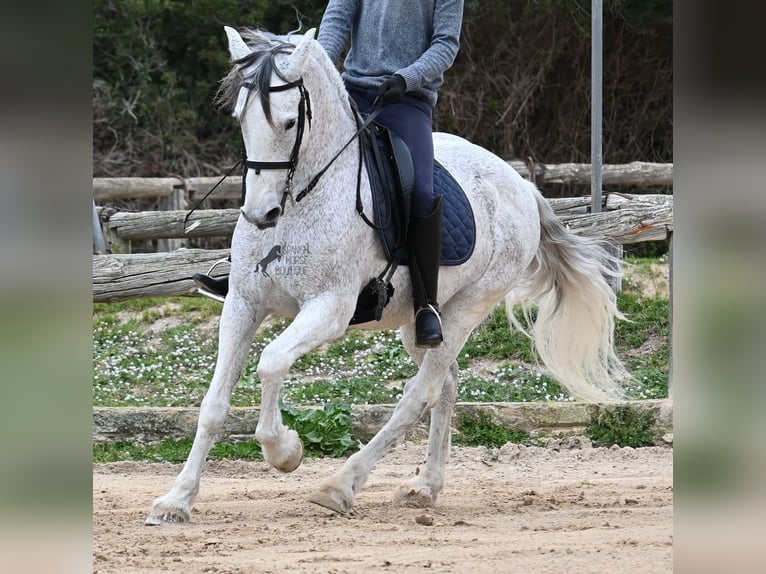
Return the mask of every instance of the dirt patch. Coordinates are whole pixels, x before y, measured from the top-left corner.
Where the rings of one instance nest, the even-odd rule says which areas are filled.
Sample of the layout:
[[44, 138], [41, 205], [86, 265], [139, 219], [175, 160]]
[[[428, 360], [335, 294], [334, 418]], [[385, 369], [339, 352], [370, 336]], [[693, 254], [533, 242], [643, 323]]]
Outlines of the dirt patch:
[[670, 290], [669, 280], [670, 276], [669, 264], [666, 262], [661, 263], [653, 263], [649, 265], [648, 269], [640, 266], [625, 266], [624, 271], [624, 285], [627, 290], [638, 293], [642, 296], [650, 298], [668, 298]]
[[453, 448], [445, 487], [435, 509], [397, 508], [389, 500], [398, 483], [412, 475], [426, 453], [423, 443], [405, 443], [396, 448], [379, 463], [350, 516], [340, 516], [306, 501], [322, 481], [344, 463], [338, 459], [309, 459], [293, 474], [283, 475], [261, 462], [228, 461], [210, 462], [203, 476], [201, 491], [190, 524], [149, 527], [142, 525], [154, 497], [166, 493], [181, 465], [120, 463], [94, 465], [93, 486], [93, 571], [99, 573], [271, 573], [446, 572], [479, 574], [504, 572], [653, 573], [672, 572], [673, 516], [672, 449], [590, 448], [558, 450], [509, 444], [496, 452], [481, 448]]

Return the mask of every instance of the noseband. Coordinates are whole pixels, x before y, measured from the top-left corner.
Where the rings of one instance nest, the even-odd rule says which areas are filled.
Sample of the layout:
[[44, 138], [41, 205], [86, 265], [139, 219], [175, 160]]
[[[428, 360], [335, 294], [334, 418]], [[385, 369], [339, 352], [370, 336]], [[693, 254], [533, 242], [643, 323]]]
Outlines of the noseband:
[[[279, 92], [297, 88], [300, 93], [300, 100], [298, 106], [298, 116], [295, 141], [288, 161], [278, 162], [249, 161], [243, 153], [242, 201], [243, 205], [246, 193], [246, 178], [248, 169], [254, 169], [256, 174], [260, 174], [261, 170], [287, 170], [285, 185], [280, 205], [283, 213], [288, 196], [292, 199], [292, 182], [297, 166], [307, 118], [310, 129], [312, 118], [310, 94], [303, 84], [303, 79], [299, 78], [298, 80], [281, 85], [269, 87], [269, 93]], [[242, 86], [249, 89], [256, 89], [255, 83], [247, 82]], [[302, 199], [302, 195], [298, 200]]]

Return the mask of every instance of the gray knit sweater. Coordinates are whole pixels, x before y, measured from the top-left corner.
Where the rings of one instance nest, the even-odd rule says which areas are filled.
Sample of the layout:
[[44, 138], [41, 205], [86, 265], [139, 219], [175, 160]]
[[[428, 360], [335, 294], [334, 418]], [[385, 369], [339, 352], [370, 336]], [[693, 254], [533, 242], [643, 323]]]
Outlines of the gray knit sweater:
[[443, 85], [443, 73], [451, 67], [458, 52], [463, 10], [463, 0], [330, 0], [321, 22], [318, 40], [333, 61], [337, 62], [350, 41], [351, 47], [344, 64], [343, 78], [350, 84], [365, 87], [377, 87], [388, 77], [395, 73], [404, 77], [407, 91], [422, 95], [434, 106], [437, 100], [437, 90]]

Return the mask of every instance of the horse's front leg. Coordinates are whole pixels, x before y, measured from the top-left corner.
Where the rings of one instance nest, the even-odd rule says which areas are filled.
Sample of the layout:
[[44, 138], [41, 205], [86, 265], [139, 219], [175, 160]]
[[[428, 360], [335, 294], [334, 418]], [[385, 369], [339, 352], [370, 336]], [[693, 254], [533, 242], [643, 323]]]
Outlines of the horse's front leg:
[[232, 291], [226, 298], [220, 320], [218, 357], [212, 382], [201, 404], [197, 430], [191, 451], [183, 468], [168, 493], [156, 499], [145, 524], [156, 525], [166, 522], [188, 522], [199, 490], [200, 479], [206, 457], [213, 445], [217, 434], [221, 431], [230, 407], [231, 393], [239, 380], [250, 349], [254, 333], [263, 316], [253, 307]]
[[262, 398], [261, 411], [255, 434], [256, 439], [261, 443], [264, 459], [275, 468], [283, 472], [292, 472], [301, 464], [303, 456], [303, 445], [296, 431], [290, 429], [283, 424], [279, 404], [279, 397], [283, 381], [290, 367], [301, 356], [321, 344], [342, 335], [346, 329], [351, 310], [339, 305], [336, 298], [332, 296], [320, 296], [305, 304], [289, 327], [263, 350], [257, 370], [262, 388]]

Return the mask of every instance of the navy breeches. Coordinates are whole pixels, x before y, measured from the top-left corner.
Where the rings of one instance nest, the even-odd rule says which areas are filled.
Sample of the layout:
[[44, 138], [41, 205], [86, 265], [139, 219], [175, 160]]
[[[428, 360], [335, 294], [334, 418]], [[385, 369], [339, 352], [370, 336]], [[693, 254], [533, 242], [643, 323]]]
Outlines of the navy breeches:
[[[412, 155], [414, 167], [414, 185], [411, 208], [412, 217], [424, 218], [431, 214], [434, 208], [434, 190], [433, 181], [434, 155], [432, 134], [433, 126], [433, 107], [429, 102], [406, 93], [401, 102], [384, 107], [382, 112], [377, 116], [375, 121], [395, 132], [408, 146]], [[369, 112], [375, 99], [377, 91], [373, 89], [363, 89], [346, 83], [346, 87], [361, 113]]]

